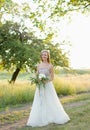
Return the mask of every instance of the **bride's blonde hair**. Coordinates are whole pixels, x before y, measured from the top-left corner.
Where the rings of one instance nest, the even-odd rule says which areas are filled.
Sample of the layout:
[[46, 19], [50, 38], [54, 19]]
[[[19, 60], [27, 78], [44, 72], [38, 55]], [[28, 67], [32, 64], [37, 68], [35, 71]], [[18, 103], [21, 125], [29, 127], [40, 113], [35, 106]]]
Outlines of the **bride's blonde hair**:
[[47, 59], [48, 63], [50, 63], [50, 50], [42, 50], [41, 53], [41, 59], [43, 62], [42, 57], [42, 53], [45, 52], [48, 54], [48, 58]]

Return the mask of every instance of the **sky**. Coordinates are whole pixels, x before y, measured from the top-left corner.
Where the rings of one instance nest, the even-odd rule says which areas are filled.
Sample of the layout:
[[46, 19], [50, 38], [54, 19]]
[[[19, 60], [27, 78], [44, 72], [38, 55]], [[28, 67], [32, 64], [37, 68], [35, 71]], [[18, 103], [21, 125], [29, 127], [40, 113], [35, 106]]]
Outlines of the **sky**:
[[74, 13], [72, 18], [72, 22], [67, 26], [63, 28], [62, 32], [64, 36], [70, 40], [72, 45], [70, 51], [70, 57], [69, 55], [70, 61], [70, 66], [74, 68], [90, 68], [90, 57], [89, 59], [90, 55], [90, 15], [88, 16], [86, 16], [82, 14], [78, 13]]
[[71, 14], [69, 14], [70, 18], [70, 19], [69, 21], [67, 16], [58, 23], [54, 23], [56, 24], [52, 27], [54, 28], [58, 28], [58, 36], [54, 38], [54, 41], [57, 42], [59, 41], [60, 42], [64, 40], [67, 42], [70, 41], [71, 46], [70, 47], [67, 43], [67, 45], [63, 46], [63, 48], [67, 53], [69, 50], [69, 53], [70, 67], [76, 69], [90, 69], [90, 62], [89, 58], [90, 54], [90, 14], [86, 15], [84, 14], [80, 14], [82, 13], [78, 12], [74, 11], [76, 12], [71, 12]]

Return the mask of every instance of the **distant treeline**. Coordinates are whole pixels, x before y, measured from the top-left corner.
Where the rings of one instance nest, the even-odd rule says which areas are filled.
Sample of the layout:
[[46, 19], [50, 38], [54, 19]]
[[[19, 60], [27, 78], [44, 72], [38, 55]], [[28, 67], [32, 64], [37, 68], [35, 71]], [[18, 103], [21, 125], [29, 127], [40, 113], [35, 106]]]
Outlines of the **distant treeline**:
[[67, 74], [75, 74], [73, 75], [77, 74], [81, 74], [79, 75], [86, 74], [90, 74], [90, 69], [78, 69], [64, 68], [56, 68], [55, 71], [56, 74], [64, 75]]
[[[68, 69], [64, 68], [66, 69], [55, 69], [55, 73], [61, 76], [66, 76], [70, 74], [73, 75], [77, 75], [90, 74], [90, 69]], [[5, 79], [9, 80], [11, 77], [11, 75], [12, 73], [5, 71], [0, 71], [0, 80]], [[21, 71], [18, 77], [18, 79], [22, 79], [29, 80], [29, 78], [31, 74], [27, 73], [29, 72]]]
[[74, 69], [72, 70], [64, 70], [60, 71], [60, 73], [64, 73], [77, 74], [82, 74], [80, 75], [85, 74], [90, 74], [90, 69]]

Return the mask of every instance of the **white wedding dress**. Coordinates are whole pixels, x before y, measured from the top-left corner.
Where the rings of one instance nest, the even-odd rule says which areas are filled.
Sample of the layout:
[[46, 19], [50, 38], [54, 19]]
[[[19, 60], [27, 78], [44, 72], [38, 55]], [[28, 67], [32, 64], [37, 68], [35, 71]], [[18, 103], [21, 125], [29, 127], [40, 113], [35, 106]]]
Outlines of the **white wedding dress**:
[[[59, 100], [54, 87], [52, 82], [50, 81], [45, 84], [45, 87], [40, 87], [40, 90], [37, 86], [36, 89], [34, 99], [32, 106], [32, 107], [29, 118], [27, 122], [27, 126], [38, 127], [47, 125], [51, 123], [62, 124], [63, 124], [69, 121], [70, 119], [66, 112], [65, 112], [63, 107]], [[47, 76], [49, 76], [49, 69], [47, 68], [42, 68], [38, 71], [41, 73], [43, 73]]]

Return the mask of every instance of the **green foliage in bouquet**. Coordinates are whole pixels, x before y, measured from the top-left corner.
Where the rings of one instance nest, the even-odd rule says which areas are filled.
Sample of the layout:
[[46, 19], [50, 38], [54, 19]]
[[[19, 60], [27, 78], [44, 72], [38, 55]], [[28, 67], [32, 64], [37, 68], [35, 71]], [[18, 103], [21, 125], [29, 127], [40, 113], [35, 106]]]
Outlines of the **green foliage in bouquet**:
[[31, 84], [36, 84], [37, 87], [39, 87], [39, 90], [41, 86], [45, 87], [45, 83], [49, 80], [49, 76], [48, 78], [45, 74], [40, 73], [40, 74], [35, 75], [31, 77], [30, 76]]

